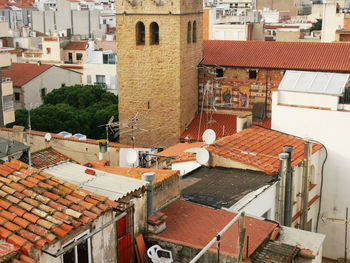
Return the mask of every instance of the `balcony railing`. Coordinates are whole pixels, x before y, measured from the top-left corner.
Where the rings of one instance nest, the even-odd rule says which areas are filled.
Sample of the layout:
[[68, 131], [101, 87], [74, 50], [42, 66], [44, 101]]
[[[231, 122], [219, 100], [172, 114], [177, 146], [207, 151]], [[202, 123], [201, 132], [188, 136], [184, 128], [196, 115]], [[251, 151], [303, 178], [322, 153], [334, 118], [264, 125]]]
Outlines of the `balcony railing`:
[[101, 86], [103, 89], [107, 89], [108, 88], [106, 83], [96, 82], [93, 84]]
[[350, 104], [350, 88], [346, 88], [343, 96], [341, 98], [340, 96], [340, 100], [339, 103], [342, 104]]

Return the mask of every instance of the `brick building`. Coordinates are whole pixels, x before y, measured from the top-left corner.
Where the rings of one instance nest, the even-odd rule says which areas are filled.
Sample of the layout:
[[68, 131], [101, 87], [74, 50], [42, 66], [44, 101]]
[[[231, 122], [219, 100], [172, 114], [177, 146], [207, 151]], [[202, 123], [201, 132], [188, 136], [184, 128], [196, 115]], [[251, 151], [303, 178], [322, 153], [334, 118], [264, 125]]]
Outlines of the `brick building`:
[[343, 73], [350, 73], [350, 44], [341, 43], [315, 43], [281, 42], [243, 41], [203, 41], [203, 59], [199, 72], [199, 105], [203, 105], [203, 110], [216, 108], [217, 113], [239, 114], [243, 112], [251, 112], [255, 103], [262, 102], [265, 106], [266, 115], [270, 117], [271, 109], [271, 97], [272, 91], [276, 91], [287, 69], [310, 71], [321, 71]]
[[119, 115], [121, 126], [120, 142], [127, 143], [134, 143], [141, 146], [154, 146], [163, 147], [175, 144], [181, 134], [194, 117], [197, 110], [198, 84], [198, 75], [197, 66], [202, 58], [202, 1], [184, 0], [169, 1], [157, 0], [148, 0], [142, 1], [142, 5], [137, 1], [126, 1], [116, 0], [117, 20], [116, 31], [118, 36], [117, 40], [118, 58]]

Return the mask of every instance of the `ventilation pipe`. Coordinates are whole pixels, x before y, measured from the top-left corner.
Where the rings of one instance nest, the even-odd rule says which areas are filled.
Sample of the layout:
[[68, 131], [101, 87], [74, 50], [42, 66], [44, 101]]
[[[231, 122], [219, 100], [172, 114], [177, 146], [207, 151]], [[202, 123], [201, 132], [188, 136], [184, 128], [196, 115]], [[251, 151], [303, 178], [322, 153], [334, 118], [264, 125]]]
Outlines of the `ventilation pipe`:
[[306, 141], [304, 145], [304, 154], [303, 171], [302, 192], [302, 204], [301, 225], [301, 229], [306, 230], [308, 219], [308, 210], [309, 190], [310, 177], [311, 161], [311, 155], [312, 143], [308, 141]]
[[237, 116], [236, 123], [236, 131], [237, 133], [251, 126], [252, 124], [252, 114], [243, 114], [239, 116]]
[[292, 222], [291, 223], [292, 217], [292, 189], [293, 183], [292, 176], [291, 155], [293, 150], [293, 146], [287, 145], [283, 147], [284, 152], [288, 154], [287, 165], [286, 179], [285, 190], [285, 197], [284, 218], [284, 225], [290, 227]]
[[147, 215], [149, 216], [153, 214], [153, 182], [155, 179], [155, 173], [153, 172], [147, 172], [142, 174], [142, 180], [147, 181], [148, 183], [146, 187], [147, 191]]
[[284, 225], [285, 202], [286, 185], [287, 169], [287, 164], [289, 156], [289, 154], [287, 153], [280, 153], [279, 155], [280, 165], [280, 169], [279, 174], [280, 172], [280, 176], [279, 199], [278, 197], [279, 203], [279, 220], [282, 225]]

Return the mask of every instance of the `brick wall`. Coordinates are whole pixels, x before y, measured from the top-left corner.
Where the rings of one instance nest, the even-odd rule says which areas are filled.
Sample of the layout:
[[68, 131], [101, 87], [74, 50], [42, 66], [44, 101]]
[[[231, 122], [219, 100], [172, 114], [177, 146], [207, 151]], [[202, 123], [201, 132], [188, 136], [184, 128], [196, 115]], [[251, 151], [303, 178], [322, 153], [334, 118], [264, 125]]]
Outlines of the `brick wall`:
[[[284, 70], [275, 70], [257, 69], [241, 68], [225, 67], [223, 78], [214, 80], [213, 75], [207, 72], [215, 72], [215, 68], [202, 68], [199, 72], [200, 79], [199, 90], [199, 105], [202, 105], [203, 95], [203, 89], [206, 85], [210, 92], [204, 97], [204, 109], [209, 108], [215, 98], [217, 98], [217, 104], [216, 102], [218, 112], [225, 113], [239, 114], [241, 112], [251, 112], [255, 102], [265, 102], [267, 93], [267, 114], [269, 117], [271, 113], [272, 91], [277, 90], [279, 84], [283, 77]], [[256, 79], [249, 79], [249, 73], [250, 69], [256, 71]]]
[[[131, 137], [135, 135], [135, 145], [146, 147], [158, 146], [165, 147], [176, 143], [181, 133], [194, 116], [197, 109], [198, 94], [197, 89], [198, 83], [196, 67], [201, 58], [202, 46], [202, 13], [202, 0], [167, 1], [161, 6], [157, 6], [153, 0], [142, 1], [142, 5], [133, 7], [126, 1], [119, 0], [116, 5], [118, 10], [116, 32], [117, 30], [118, 69], [119, 107], [119, 119], [122, 123], [120, 141], [131, 144]], [[187, 22], [197, 21], [197, 43], [187, 44]], [[145, 24], [145, 45], [136, 45], [136, 24], [139, 20]], [[152, 22], [157, 22], [159, 26], [159, 45], [150, 45], [150, 34], [149, 27]], [[138, 121], [131, 128], [130, 119], [138, 112]]]

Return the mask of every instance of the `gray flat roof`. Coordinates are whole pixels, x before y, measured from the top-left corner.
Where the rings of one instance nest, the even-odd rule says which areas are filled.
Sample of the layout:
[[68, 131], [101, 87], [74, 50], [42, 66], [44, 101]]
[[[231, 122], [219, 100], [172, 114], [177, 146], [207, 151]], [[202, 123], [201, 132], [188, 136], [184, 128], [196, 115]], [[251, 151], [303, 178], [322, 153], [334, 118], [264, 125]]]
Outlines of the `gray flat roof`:
[[22, 143], [16, 141], [12, 141], [4, 138], [0, 138], [0, 158], [4, 157], [18, 153], [22, 152], [29, 149], [30, 147]]
[[275, 178], [262, 172], [256, 171], [228, 168], [214, 167], [216, 168], [201, 167], [191, 173], [184, 176], [180, 182], [181, 186], [181, 194], [183, 199], [215, 208], [219, 209], [223, 207], [228, 208], [232, 207], [237, 202], [249, 193], [258, 189], [265, 185], [273, 184]]

